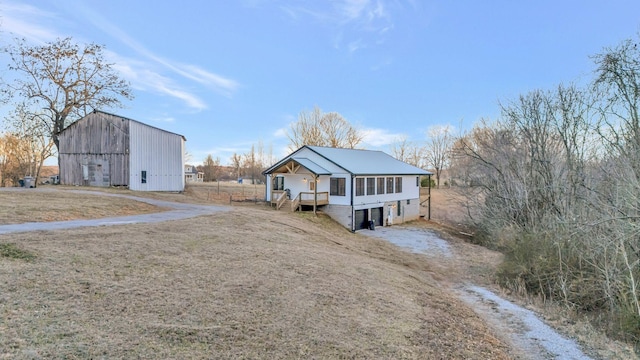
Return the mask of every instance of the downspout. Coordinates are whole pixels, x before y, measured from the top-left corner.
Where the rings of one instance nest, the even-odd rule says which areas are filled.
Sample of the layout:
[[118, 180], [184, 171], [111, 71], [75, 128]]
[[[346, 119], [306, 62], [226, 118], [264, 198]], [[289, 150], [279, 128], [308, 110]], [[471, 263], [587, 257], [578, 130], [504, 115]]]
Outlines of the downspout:
[[427, 219], [430, 220], [431, 218], [431, 174], [429, 174], [428, 177], [428, 215]]
[[351, 204], [351, 231], [355, 233], [355, 219], [354, 200], [354, 192], [355, 194], [354, 187], [354, 183], [355, 175], [351, 173], [351, 190], [350, 188], [351, 196], [350, 202]]

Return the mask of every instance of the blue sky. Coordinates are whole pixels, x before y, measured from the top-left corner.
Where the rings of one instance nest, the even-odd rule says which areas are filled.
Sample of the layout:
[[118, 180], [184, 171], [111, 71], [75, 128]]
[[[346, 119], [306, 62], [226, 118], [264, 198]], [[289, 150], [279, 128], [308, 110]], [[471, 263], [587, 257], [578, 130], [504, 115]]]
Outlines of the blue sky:
[[[16, 36], [37, 44], [69, 36], [79, 43], [94, 42], [105, 46], [109, 59], [132, 85], [136, 99], [124, 102], [125, 108], [104, 110], [184, 135], [194, 163], [200, 163], [208, 153], [227, 163], [233, 153], [243, 154], [259, 141], [278, 158], [286, 154], [288, 142], [286, 131], [301, 111], [318, 106], [325, 112], [336, 111], [365, 132], [365, 148], [389, 151], [391, 144], [402, 136], [416, 142], [425, 140], [429, 126], [451, 125], [458, 129], [470, 128], [481, 118], [495, 119], [499, 114], [498, 101], [507, 101], [534, 89], [550, 89], [561, 83], [589, 81], [594, 65], [589, 57], [628, 38], [636, 38], [640, 27], [640, 0], [580, 1], [548, 1], [312, 0], [228, 0], [176, 1], [66, 0], [60, 1], [0, 0], [1, 42], [9, 42]], [[6, 66], [7, 58], [0, 57], [0, 65]]]

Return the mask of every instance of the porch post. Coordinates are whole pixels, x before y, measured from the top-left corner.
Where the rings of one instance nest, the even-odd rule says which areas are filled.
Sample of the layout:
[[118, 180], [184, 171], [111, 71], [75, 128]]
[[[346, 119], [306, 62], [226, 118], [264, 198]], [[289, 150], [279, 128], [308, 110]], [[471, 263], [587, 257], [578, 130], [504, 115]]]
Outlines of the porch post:
[[314, 175], [314, 204], [313, 209], [314, 215], [317, 215], [316, 211], [317, 209], [317, 180], [318, 176], [316, 175]]

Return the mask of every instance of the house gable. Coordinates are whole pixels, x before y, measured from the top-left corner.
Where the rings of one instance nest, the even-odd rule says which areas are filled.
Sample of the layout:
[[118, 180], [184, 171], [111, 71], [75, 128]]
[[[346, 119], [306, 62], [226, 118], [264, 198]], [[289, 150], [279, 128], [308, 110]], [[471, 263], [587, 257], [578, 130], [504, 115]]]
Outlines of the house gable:
[[[303, 146], [268, 169], [263, 172], [267, 176], [266, 199], [274, 203], [276, 193], [279, 201], [285, 193], [292, 199], [302, 199], [303, 196], [328, 197], [328, 201], [324, 204], [323, 211], [340, 223], [354, 231], [364, 228], [370, 221], [381, 225], [407, 221], [419, 218], [420, 208], [420, 176], [431, 173], [398, 160], [380, 151], [329, 148], [310, 146]], [[276, 200], [277, 208], [281, 202]]]

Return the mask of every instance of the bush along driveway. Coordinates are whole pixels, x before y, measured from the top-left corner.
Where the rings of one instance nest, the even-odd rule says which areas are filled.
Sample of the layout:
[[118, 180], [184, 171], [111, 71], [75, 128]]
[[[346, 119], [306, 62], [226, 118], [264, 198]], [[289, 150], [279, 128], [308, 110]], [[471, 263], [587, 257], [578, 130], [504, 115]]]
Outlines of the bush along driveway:
[[[502, 298], [489, 289], [471, 283], [467, 280], [457, 279], [451, 285], [455, 293], [491, 326], [497, 329], [496, 333], [502, 334], [503, 340], [511, 344], [517, 353], [513, 355], [517, 358], [536, 359], [591, 359], [581, 349], [576, 342], [562, 335], [542, 321], [538, 315], [531, 311]], [[464, 264], [459, 266], [466, 266], [471, 259], [465, 258], [473, 255], [473, 251], [460, 255], [450, 243], [434, 231], [421, 226], [402, 225], [404, 226], [378, 227], [375, 231], [365, 230], [359, 232], [360, 234], [385, 240], [414, 253], [424, 254], [434, 262], [444, 264]], [[477, 247], [477, 256], [481, 257], [480, 253], [488, 250]]]

